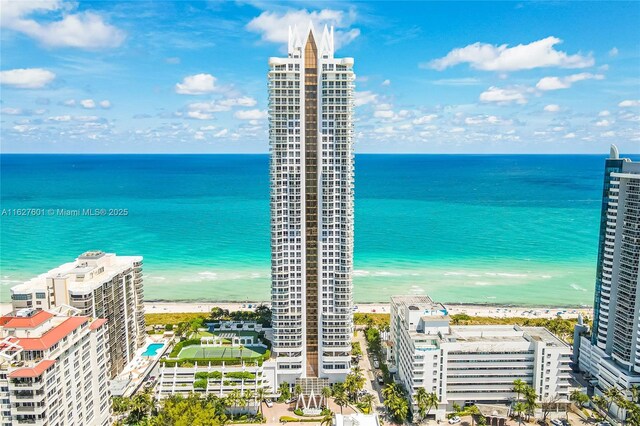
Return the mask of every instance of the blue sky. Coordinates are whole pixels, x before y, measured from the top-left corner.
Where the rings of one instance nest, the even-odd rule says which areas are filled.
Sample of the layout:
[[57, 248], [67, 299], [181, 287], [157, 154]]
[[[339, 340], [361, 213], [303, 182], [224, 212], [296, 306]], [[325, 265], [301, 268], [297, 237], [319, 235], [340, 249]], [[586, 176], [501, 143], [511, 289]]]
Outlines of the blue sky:
[[191, 153], [268, 152], [266, 75], [268, 57], [285, 55], [287, 28], [290, 24], [335, 25], [338, 48], [336, 55], [354, 57], [357, 77], [356, 152], [424, 153], [606, 153], [610, 143], [616, 143], [622, 152], [640, 152], [640, 2], [371, 2], [179, 1], [75, 2], [60, 0], [27, 1], [1, 0], [1, 135], [3, 152], [187, 152]]

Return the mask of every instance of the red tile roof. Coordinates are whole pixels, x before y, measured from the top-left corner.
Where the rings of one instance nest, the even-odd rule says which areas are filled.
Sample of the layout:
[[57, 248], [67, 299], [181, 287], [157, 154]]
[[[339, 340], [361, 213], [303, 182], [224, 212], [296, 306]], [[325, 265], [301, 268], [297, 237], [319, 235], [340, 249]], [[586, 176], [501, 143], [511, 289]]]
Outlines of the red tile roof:
[[43, 360], [34, 367], [32, 368], [23, 368], [12, 371], [9, 375], [10, 378], [30, 378], [37, 377], [41, 375], [49, 368], [56, 363], [56, 360]]
[[70, 317], [57, 326], [48, 331], [39, 338], [21, 338], [17, 337], [11, 340], [11, 341], [20, 345], [25, 350], [45, 350], [51, 347], [60, 341], [82, 325], [89, 321], [89, 317]]
[[33, 328], [38, 326], [54, 316], [52, 313], [42, 310], [29, 317], [3, 316], [0, 320], [0, 325], [2, 325], [6, 328]]
[[104, 325], [106, 322], [107, 324], [107, 319], [97, 319], [90, 325], [90, 329], [93, 330], [97, 329]]

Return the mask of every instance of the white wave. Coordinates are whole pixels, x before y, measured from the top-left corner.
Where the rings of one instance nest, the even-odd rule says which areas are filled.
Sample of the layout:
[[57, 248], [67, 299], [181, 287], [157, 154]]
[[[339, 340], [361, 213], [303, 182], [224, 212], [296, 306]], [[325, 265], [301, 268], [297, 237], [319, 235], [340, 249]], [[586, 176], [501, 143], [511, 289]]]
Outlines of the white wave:
[[478, 281], [474, 282], [474, 285], [479, 286], [487, 286], [492, 285], [491, 283], [482, 281]]
[[364, 270], [354, 270], [353, 272], [353, 276], [356, 277], [370, 276], [370, 271]]
[[581, 291], [584, 292], [588, 290], [574, 283], [572, 283], [571, 282], [570, 287], [577, 291]]
[[209, 277], [215, 277], [219, 274], [218, 273], [209, 271], [206, 271], [198, 273], [198, 275]]

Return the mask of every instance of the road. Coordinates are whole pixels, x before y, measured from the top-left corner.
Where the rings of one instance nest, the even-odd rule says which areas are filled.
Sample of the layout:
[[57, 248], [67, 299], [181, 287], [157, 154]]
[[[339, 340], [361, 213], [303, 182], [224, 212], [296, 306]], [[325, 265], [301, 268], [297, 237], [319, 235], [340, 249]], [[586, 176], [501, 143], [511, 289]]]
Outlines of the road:
[[365, 390], [375, 396], [374, 405], [376, 413], [382, 413], [384, 410], [384, 406], [382, 405], [381, 388], [376, 379], [376, 370], [372, 367], [371, 362], [367, 354], [367, 345], [363, 330], [358, 330], [354, 339], [355, 342], [359, 342], [363, 353], [363, 355], [359, 363], [359, 367], [362, 369], [367, 380], [365, 384]]

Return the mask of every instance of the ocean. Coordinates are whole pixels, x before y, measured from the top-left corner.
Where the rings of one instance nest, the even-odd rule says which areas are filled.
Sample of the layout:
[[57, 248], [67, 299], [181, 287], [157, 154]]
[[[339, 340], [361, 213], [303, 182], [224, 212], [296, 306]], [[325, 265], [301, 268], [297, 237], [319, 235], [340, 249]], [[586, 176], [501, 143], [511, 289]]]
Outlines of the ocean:
[[[567, 306], [592, 305], [604, 156], [586, 155], [380, 155], [360, 154], [356, 156], [355, 248], [354, 297], [356, 302], [380, 302], [398, 294], [426, 294], [441, 302]], [[145, 299], [150, 300], [244, 301], [268, 300], [270, 292], [269, 205], [268, 155], [17, 155], [1, 154], [0, 301], [9, 302], [9, 287], [71, 260], [86, 250], [98, 249], [125, 255], [144, 255]], [[73, 216], [58, 214], [58, 209], [114, 210], [126, 216]], [[41, 209], [44, 215], [14, 216], [14, 209]]]

